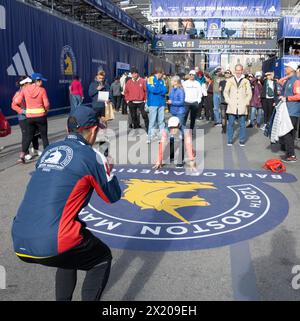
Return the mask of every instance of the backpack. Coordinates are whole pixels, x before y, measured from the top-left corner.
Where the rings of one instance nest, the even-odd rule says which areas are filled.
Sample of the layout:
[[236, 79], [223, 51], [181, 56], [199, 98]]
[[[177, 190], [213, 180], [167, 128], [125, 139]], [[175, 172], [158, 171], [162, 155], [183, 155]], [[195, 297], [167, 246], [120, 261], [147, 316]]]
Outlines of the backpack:
[[286, 168], [282, 162], [281, 160], [277, 159], [269, 159], [271, 160], [266, 161], [263, 167], [263, 168], [267, 170], [271, 170], [272, 172], [277, 173], [286, 172]]
[[11, 134], [11, 128], [7, 120], [1, 111], [0, 112], [0, 137], [5, 137]]

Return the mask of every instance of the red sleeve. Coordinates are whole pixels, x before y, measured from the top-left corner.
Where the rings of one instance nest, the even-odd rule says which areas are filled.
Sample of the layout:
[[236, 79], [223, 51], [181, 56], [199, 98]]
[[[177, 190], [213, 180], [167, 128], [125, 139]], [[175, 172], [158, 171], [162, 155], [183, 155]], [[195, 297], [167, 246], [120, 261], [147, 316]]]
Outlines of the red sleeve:
[[23, 108], [20, 107], [19, 104], [16, 103], [17, 100], [18, 102], [18, 97], [21, 93], [19, 91], [18, 94], [17, 92], [13, 98], [11, 106], [13, 110], [17, 112], [18, 114], [22, 114], [23, 112]]
[[292, 96], [287, 97], [287, 100], [290, 101], [299, 101], [300, 103], [300, 80], [296, 80], [294, 84], [293, 91], [294, 95]]
[[187, 128], [184, 132], [184, 136], [185, 148], [187, 152], [189, 160], [192, 161], [195, 159], [194, 154], [192, 138], [191, 130], [187, 130]]
[[43, 102], [43, 105], [46, 111], [48, 112], [50, 104], [47, 96], [46, 90], [43, 88], [42, 98]]
[[146, 91], [146, 82], [144, 78], [143, 80], [143, 84], [144, 98], [143, 100], [146, 101], [147, 100]]
[[79, 84], [79, 88], [81, 97], [83, 98], [84, 97], [83, 88], [82, 84], [80, 82]]
[[72, 81], [72, 83], [70, 85], [70, 93], [73, 94], [74, 90], [74, 81]]
[[21, 106], [23, 101], [25, 97], [24, 93], [22, 90], [19, 94], [14, 97], [14, 103], [17, 105]]

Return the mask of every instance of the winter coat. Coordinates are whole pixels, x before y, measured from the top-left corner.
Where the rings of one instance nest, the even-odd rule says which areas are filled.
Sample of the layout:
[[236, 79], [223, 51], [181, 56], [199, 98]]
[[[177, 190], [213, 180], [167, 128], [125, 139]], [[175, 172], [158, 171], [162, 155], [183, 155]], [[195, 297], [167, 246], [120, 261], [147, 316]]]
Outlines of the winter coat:
[[184, 105], [185, 99], [185, 93], [183, 89], [184, 88], [173, 88], [170, 93], [170, 99], [172, 102], [170, 106], [170, 111], [172, 115], [185, 114], [185, 109]]
[[251, 107], [262, 108], [261, 94], [262, 94], [263, 87], [260, 81], [256, 79], [255, 79], [251, 81], [252, 94], [252, 98], [250, 104]]
[[252, 91], [250, 83], [246, 78], [241, 78], [238, 83], [235, 77], [231, 77], [233, 78], [228, 79], [224, 91], [224, 95], [225, 101], [228, 105], [226, 113], [228, 114], [241, 115], [248, 115], [248, 110], [247, 105], [249, 107], [252, 96]]

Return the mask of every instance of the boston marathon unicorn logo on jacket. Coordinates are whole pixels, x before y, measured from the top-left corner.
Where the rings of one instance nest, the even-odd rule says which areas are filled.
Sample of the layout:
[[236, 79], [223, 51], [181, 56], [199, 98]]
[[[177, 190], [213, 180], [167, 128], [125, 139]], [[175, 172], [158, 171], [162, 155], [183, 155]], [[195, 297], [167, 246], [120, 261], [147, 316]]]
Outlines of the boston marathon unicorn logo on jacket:
[[38, 165], [38, 169], [41, 169], [49, 171], [50, 170], [62, 170], [70, 163], [73, 158], [73, 149], [68, 146], [57, 146], [45, 152], [45, 153], [42, 157]]

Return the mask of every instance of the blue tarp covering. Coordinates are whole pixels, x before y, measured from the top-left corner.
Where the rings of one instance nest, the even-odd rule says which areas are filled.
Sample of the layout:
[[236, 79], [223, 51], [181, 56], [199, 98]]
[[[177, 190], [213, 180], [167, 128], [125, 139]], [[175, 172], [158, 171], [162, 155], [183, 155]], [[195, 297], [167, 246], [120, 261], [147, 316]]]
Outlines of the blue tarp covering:
[[116, 73], [116, 61], [127, 63], [138, 68], [142, 76], [149, 73], [157, 65], [161, 65], [167, 72], [174, 71], [174, 66], [157, 58], [107, 37], [96, 32], [22, 3], [15, 0], [0, 0], [0, 6], [1, 18], [0, 31], [1, 54], [0, 75], [0, 107], [6, 116], [16, 116], [15, 112], [10, 109], [11, 100], [16, 90], [15, 84], [21, 75], [29, 74], [33, 71], [42, 73], [49, 81], [45, 84], [50, 100], [52, 110], [51, 115], [66, 111], [64, 107], [69, 106], [68, 88], [73, 76], [78, 74], [82, 79], [86, 96], [88, 99], [88, 85], [93, 79], [98, 69], [103, 68], [107, 73], [110, 82]]

